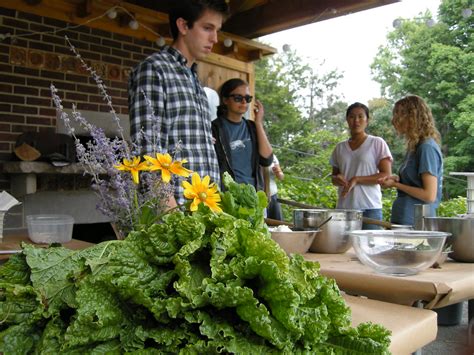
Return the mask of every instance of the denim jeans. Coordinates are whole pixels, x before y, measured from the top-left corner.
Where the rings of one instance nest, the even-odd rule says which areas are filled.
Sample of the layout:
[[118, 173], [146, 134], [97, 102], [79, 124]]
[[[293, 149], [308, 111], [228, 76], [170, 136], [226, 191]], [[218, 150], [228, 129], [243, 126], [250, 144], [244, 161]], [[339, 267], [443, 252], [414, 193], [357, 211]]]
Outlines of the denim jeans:
[[[365, 217], [378, 220], [382, 220], [383, 216], [382, 215], [382, 209], [366, 209], [364, 210], [363, 211], [363, 217]], [[362, 229], [369, 230], [374, 230], [383, 229], [381, 226], [370, 224], [363, 223], [362, 225]]]

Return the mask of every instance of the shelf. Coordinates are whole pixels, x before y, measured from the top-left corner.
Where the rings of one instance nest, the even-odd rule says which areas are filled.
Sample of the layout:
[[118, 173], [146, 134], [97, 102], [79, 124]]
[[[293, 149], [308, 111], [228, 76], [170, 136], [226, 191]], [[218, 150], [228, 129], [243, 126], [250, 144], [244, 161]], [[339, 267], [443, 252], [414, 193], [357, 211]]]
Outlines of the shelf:
[[12, 161], [8, 162], [2, 162], [2, 172], [12, 174], [83, 174], [84, 170], [81, 164], [77, 163], [73, 163], [62, 167], [57, 167], [49, 163], [45, 162], [39, 162]]

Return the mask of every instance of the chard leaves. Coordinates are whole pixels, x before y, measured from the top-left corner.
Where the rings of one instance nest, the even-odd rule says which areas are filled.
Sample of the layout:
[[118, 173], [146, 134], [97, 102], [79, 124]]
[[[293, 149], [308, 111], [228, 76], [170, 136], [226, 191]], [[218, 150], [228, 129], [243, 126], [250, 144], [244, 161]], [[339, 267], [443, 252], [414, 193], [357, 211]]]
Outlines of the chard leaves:
[[72, 251], [58, 246], [42, 249], [23, 244], [23, 254], [11, 258], [0, 270], [0, 352], [7, 354], [110, 354], [164, 354], [233, 353], [250, 354], [273, 353], [296, 354], [386, 354], [389, 343], [389, 331], [377, 325], [363, 323], [356, 328], [350, 328], [350, 313], [334, 281], [319, 275], [319, 264], [306, 261], [299, 255], [290, 257], [271, 239], [263, 220], [266, 197], [249, 186], [234, 183], [228, 175], [224, 179], [228, 189], [222, 196], [223, 213], [217, 214], [201, 206], [193, 215], [177, 211], [163, 217], [162, 222], [141, 230], [132, 231], [125, 240], [105, 242], [81, 251]]

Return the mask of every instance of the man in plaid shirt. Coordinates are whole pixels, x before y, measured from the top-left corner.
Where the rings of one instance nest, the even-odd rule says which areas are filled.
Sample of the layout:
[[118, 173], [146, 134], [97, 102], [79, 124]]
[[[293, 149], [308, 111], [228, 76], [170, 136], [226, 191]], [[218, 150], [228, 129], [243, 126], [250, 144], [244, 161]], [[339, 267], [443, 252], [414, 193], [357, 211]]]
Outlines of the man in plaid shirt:
[[[218, 41], [217, 34], [228, 11], [227, 3], [223, 0], [179, 0], [169, 14], [171, 31], [174, 40], [171, 46], [164, 46], [162, 50], [151, 55], [132, 70], [129, 82], [129, 111], [131, 123], [131, 139], [141, 147], [141, 154], [163, 153], [168, 152], [176, 160], [186, 159], [188, 162], [185, 167], [197, 173], [202, 177], [209, 175], [212, 181], [219, 185], [220, 181], [219, 167], [211, 135], [211, 116], [206, 95], [199, 81], [196, 70], [196, 61], [203, 58], [210, 53], [214, 44]], [[169, 207], [184, 202], [183, 191], [179, 179], [174, 179], [176, 201], [169, 201]]]

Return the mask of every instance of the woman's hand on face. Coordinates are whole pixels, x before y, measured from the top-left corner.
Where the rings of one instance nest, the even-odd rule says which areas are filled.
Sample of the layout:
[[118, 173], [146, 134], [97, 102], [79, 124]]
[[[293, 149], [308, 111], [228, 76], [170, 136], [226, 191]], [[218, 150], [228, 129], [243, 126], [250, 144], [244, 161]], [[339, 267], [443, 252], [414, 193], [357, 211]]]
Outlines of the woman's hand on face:
[[264, 108], [262, 103], [258, 100], [256, 100], [254, 105], [255, 123], [258, 123], [263, 124], [264, 112]]

